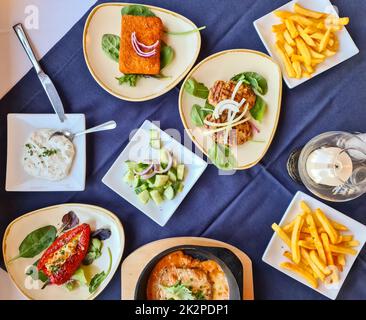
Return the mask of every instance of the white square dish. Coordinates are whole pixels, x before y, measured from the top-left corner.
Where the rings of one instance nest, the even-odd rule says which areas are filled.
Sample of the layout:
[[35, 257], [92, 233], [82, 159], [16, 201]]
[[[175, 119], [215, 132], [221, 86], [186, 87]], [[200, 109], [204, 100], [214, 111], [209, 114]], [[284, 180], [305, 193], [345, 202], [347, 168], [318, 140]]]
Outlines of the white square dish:
[[85, 114], [66, 114], [67, 120], [62, 124], [56, 114], [8, 114], [8, 134], [6, 183], [5, 187], [6, 191], [21, 191], [25, 192], [48, 191], [83, 191], [85, 188], [86, 162], [86, 139], [84, 135], [75, 138], [73, 142], [76, 150], [75, 158], [70, 173], [65, 179], [58, 181], [50, 181], [30, 176], [24, 170], [21, 162], [24, 144], [29, 136], [37, 129], [44, 129], [48, 128], [58, 130], [68, 130], [72, 132], [77, 132], [85, 130]]
[[318, 65], [311, 78], [304, 77], [300, 79], [293, 78], [289, 78], [287, 74], [282, 60], [276, 50], [275, 45], [276, 40], [274, 34], [271, 29], [272, 25], [280, 23], [280, 18], [274, 15], [274, 11], [278, 10], [293, 11], [293, 7], [296, 2], [308, 9], [311, 9], [317, 11], [330, 13], [338, 16], [337, 12], [329, 0], [293, 0], [258, 19], [253, 22], [255, 28], [264, 45], [271, 56], [278, 61], [281, 67], [284, 80], [289, 88], [291, 89], [325, 71], [348, 59], [357, 54], [359, 50], [352, 39], [346, 28], [342, 28], [337, 34], [339, 41], [339, 51], [333, 56], [326, 59]]
[[[207, 166], [206, 162], [198, 156], [175, 140], [175, 139], [148, 120], [147, 119], [137, 131], [130, 141], [101, 181], [118, 194], [161, 226], [165, 225], [174, 213], [180, 204], [192, 188]], [[186, 168], [186, 172], [184, 182], [184, 187], [182, 191], [176, 195], [174, 199], [165, 201], [159, 205], [150, 200], [146, 205], [142, 204], [136, 195], [133, 188], [128, 185], [123, 181], [123, 177], [127, 169], [125, 163], [126, 160], [141, 161], [151, 158], [157, 150], [152, 149], [149, 145], [150, 139], [150, 128], [160, 132], [160, 138], [164, 148], [171, 151], [178, 162], [184, 164]]]
[[283, 216], [279, 224], [281, 226], [285, 225], [296, 217], [299, 212], [301, 212], [300, 205], [300, 201], [305, 201], [312, 210], [319, 208], [331, 219], [336, 221], [348, 227], [350, 233], [354, 234], [354, 239], [357, 239], [360, 243], [358, 247], [354, 247], [357, 251], [357, 255], [353, 256], [347, 255], [346, 266], [345, 264], [344, 269], [340, 274], [340, 281], [337, 289], [327, 289], [323, 283], [319, 281], [319, 285], [317, 289], [312, 288], [304, 279], [295, 274], [290, 271], [280, 268], [279, 264], [288, 260], [283, 256], [283, 252], [287, 250], [286, 246], [276, 233], [274, 233], [263, 255], [262, 260], [276, 269], [304, 284], [331, 299], [336, 299], [337, 296], [353, 264], [366, 241], [366, 226], [310, 196], [302, 192], [298, 191], [295, 195]]

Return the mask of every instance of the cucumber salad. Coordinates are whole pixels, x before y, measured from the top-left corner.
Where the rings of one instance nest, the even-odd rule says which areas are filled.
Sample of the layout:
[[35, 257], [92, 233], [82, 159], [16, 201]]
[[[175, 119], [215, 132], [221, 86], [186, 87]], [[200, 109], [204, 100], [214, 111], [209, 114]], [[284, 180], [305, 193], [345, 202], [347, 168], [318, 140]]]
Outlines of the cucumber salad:
[[184, 164], [178, 164], [172, 153], [168, 150], [163, 148], [160, 140], [159, 131], [152, 129], [150, 131], [150, 145], [152, 148], [160, 150], [158, 160], [154, 160], [152, 159], [139, 162], [129, 160], [125, 162], [127, 167], [127, 172], [125, 173], [124, 180], [129, 186], [133, 188], [137, 196], [141, 203], [147, 204], [151, 198], [157, 206], [165, 200], [172, 200], [177, 194], [183, 190], [184, 186], [183, 182], [185, 174], [185, 168]]

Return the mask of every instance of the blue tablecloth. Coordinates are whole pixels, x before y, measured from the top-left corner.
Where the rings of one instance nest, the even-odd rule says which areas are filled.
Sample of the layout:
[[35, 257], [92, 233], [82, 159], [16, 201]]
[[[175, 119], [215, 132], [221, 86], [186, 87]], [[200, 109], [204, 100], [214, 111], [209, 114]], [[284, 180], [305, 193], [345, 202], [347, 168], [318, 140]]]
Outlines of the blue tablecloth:
[[[241, 249], [249, 255], [253, 263], [255, 299], [325, 299], [323, 296], [281, 273], [260, 260], [272, 234], [270, 226], [273, 221], [279, 221], [295, 192], [304, 189], [289, 179], [286, 170], [286, 161], [291, 150], [304, 144], [315, 135], [328, 130], [366, 131], [366, 40], [364, 22], [366, 2], [359, 0], [336, 0], [335, 4], [343, 15], [352, 18], [347, 28], [360, 50], [358, 55], [290, 91], [284, 84], [281, 116], [274, 140], [267, 154], [257, 166], [248, 170], [238, 172], [232, 176], [219, 176], [216, 168], [210, 165], [188, 195], [167, 225], [163, 229], [101, 183], [101, 179], [127, 143], [130, 131], [140, 126], [145, 119], [160, 120], [162, 129], [175, 128], [183, 133], [183, 127], [177, 110], [179, 86], [168, 93], [151, 101], [139, 103], [121, 101], [105, 92], [94, 80], [87, 69], [82, 52], [82, 33], [86, 17], [82, 18], [42, 60], [43, 67], [54, 81], [64, 103], [66, 112], [85, 113], [88, 127], [112, 119], [117, 120], [118, 128], [112, 132], [87, 136], [87, 179], [85, 192], [33, 193], [17, 193], [5, 192], [7, 113], [51, 113], [51, 107], [34, 71], [30, 71], [0, 102], [0, 177], [2, 186], [0, 192], [0, 236], [2, 240], [5, 228], [14, 218], [32, 210], [64, 202], [78, 202], [99, 205], [116, 213], [123, 223], [126, 234], [126, 244], [124, 257], [140, 246], [154, 240], [175, 236], [203, 236], [225, 241]], [[186, 16], [198, 25], [206, 25], [207, 29], [202, 34], [202, 48], [198, 61], [218, 51], [234, 48], [247, 48], [266, 52], [253, 26], [254, 20], [284, 4], [287, 0], [242, 0], [188, 0], [148, 0], [144, 3], [165, 7]], [[339, 295], [340, 299], [366, 299], [366, 268], [365, 249], [357, 259]], [[330, 204], [335, 208], [366, 224], [366, 196], [348, 203]], [[99, 299], [120, 299], [120, 272], [116, 272], [114, 277]], [[4, 267], [2, 255], [0, 265]]]

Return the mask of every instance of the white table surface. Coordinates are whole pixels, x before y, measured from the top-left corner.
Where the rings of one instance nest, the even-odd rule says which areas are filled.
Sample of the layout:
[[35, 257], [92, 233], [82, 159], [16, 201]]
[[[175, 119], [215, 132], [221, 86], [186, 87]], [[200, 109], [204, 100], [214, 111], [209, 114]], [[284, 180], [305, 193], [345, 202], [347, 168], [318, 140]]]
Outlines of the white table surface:
[[[26, 30], [36, 52], [37, 58], [43, 57], [84, 14], [97, 0], [0, 0], [0, 99], [28, 72], [31, 67], [30, 62], [27, 57], [12, 28], [17, 23], [22, 22], [26, 28], [27, 24], [32, 27]], [[9, 299], [24, 299], [18, 291], [11, 282], [9, 277], [5, 271], [0, 268], [0, 300]], [[38, 14], [38, 27], [34, 19]], [[51, 14], [55, 12], [58, 14]]]
[[[40, 58], [50, 50], [62, 37], [82, 16], [97, 0], [0, 0], [0, 100], [28, 71], [32, 67], [12, 28], [13, 25], [20, 22], [31, 27], [26, 30], [35, 49], [38, 58]], [[34, 19], [38, 14], [38, 30]]]

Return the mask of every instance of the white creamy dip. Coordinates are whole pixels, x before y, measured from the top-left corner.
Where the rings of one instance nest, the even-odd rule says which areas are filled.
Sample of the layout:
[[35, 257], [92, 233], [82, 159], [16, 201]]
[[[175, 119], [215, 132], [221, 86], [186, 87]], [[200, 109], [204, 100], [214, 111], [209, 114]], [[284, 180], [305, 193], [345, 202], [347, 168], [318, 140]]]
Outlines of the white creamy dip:
[[26, 172], [32, 176], [53, 181], [61, 180], [68, 176], [72, 165], [75, 154], [75, 149], [73, 144], [70, 140], [63, 136], [54, 136], [51, 140], [50, 137], [55, 131], [51, 129], [40, 129], [34, 132], [33, 132], [24, 145], [22, 164]]

